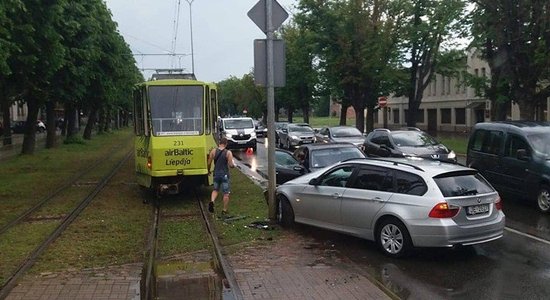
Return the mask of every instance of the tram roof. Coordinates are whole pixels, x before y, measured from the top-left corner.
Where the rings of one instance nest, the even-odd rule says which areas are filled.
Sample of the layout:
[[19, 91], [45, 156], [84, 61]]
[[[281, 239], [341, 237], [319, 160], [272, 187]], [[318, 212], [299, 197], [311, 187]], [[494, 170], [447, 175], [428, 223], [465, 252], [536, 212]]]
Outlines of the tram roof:
[[155, 86], [174, 85], [211, 85], [214, 83], [210, 83], [196, 80], [184, 79], [163, 79], [159, 80], [155, 80], [143, 82], [142, 84], [146, 86]]

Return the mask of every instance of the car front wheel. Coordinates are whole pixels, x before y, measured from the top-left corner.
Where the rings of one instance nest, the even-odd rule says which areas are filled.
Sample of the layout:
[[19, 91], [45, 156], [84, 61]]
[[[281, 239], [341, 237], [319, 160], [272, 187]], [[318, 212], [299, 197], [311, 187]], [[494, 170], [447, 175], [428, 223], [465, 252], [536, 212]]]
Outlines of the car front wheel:
[[282, 226], [286, 228], [292, 227], [294, 224], [294, 213], [292, 207], [287, 198], [283, 196], [279, 196], [281, 197], [278, 197], [277, 218], [277, 222]]
[[537, 199], [537, 203], [539, 208], [542, 212], [546, 213], [550, 211], [550, 189], [546, 186], [542, 186], [539, 191], [538, 194]]
[[403, 223], [398, 220], [394, 218], [389, 218], [382, 221], [382, 223], [378, 226], [377, 237], [377, 241], [378, 245], [385, 255], [392, 257], [397, 258], [405, 256], [409, 252], [412, 247], [411, 239], [407, 230]]

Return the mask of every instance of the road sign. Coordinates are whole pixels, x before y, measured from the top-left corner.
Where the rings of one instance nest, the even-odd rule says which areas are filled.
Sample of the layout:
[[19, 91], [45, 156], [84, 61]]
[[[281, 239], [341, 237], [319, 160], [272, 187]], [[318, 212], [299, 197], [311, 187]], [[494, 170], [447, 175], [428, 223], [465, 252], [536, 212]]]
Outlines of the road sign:
[[383, 108], [387, 106], [387, 97], [385, 96], [380, 96], [382, 97], [378, 97], [378, 106], [381, 108]]
[[276, 0], [260, 0], [247, 14], [252, 21], [265, 33], [267, 34], [268, 28], [267, 29], [266, 6], [266, 1], [272, 1], [272, 14], [271, 18], [273, 30], [277, 30], [288, 17], [288, 13], [284, 9]]
[[[255, 84], [259, 86], [267, 86], [267, 41], [264, 39], [256, 39], [254, 42], [254, 72]], [[283, 39], [275, 39], [273, 42], [273, 66], [274, 78], [273, 87], [284, 87], [286, 79], [286, 64]]]

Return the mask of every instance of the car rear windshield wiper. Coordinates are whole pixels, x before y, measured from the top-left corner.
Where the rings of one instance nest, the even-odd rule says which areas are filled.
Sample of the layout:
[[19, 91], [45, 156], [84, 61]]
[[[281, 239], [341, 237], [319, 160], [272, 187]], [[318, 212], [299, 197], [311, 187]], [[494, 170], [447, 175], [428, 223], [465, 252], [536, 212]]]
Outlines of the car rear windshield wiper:
[[478, 193], [477, 189], [461, 189], [455, 193], [455, 196], [475, 195], [478, 194]]

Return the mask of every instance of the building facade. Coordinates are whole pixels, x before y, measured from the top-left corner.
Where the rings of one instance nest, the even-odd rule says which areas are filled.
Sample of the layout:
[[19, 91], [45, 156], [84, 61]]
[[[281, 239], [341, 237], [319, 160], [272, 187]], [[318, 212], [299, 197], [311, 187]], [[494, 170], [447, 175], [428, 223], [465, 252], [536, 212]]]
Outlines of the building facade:
[[[434, 74], [432, 81], [427, 87], [424, 92], [417, 116], [417, 127], [425, 131], [462, 132], [468, 132], [478, 122], [490, 121], [491, 111], [491, 102], [487, 99], [477, 96], [474, 89], [465, 85], [463, 78], [458, 78]], [[407, 125], [408, 97], [394, 97], [390, 96], [387, 100], [387, 106], [377, 111], [374, 117], [374, 127], [399, 128]], [[470, 51], [467, 56], [466, 63], [466, 72], [475, 76], [490, 77], [490, 70], [487, 62], [478, 57], [475, 51]], [[511, 120], [520, 120], [519, 106], [512, 104], [509, 110], [507, 118]], [[542, 121], [550, 121], [550, 113], [548, 109], [550, 102], [550, 97], [541, 113]], [[336, 111], [339, 116], [340, 111], [338, 107], [331, 107], [331, 114]], [[350, 113], [348, 108], [348, 114], [354, 115], [352, 107]]]

